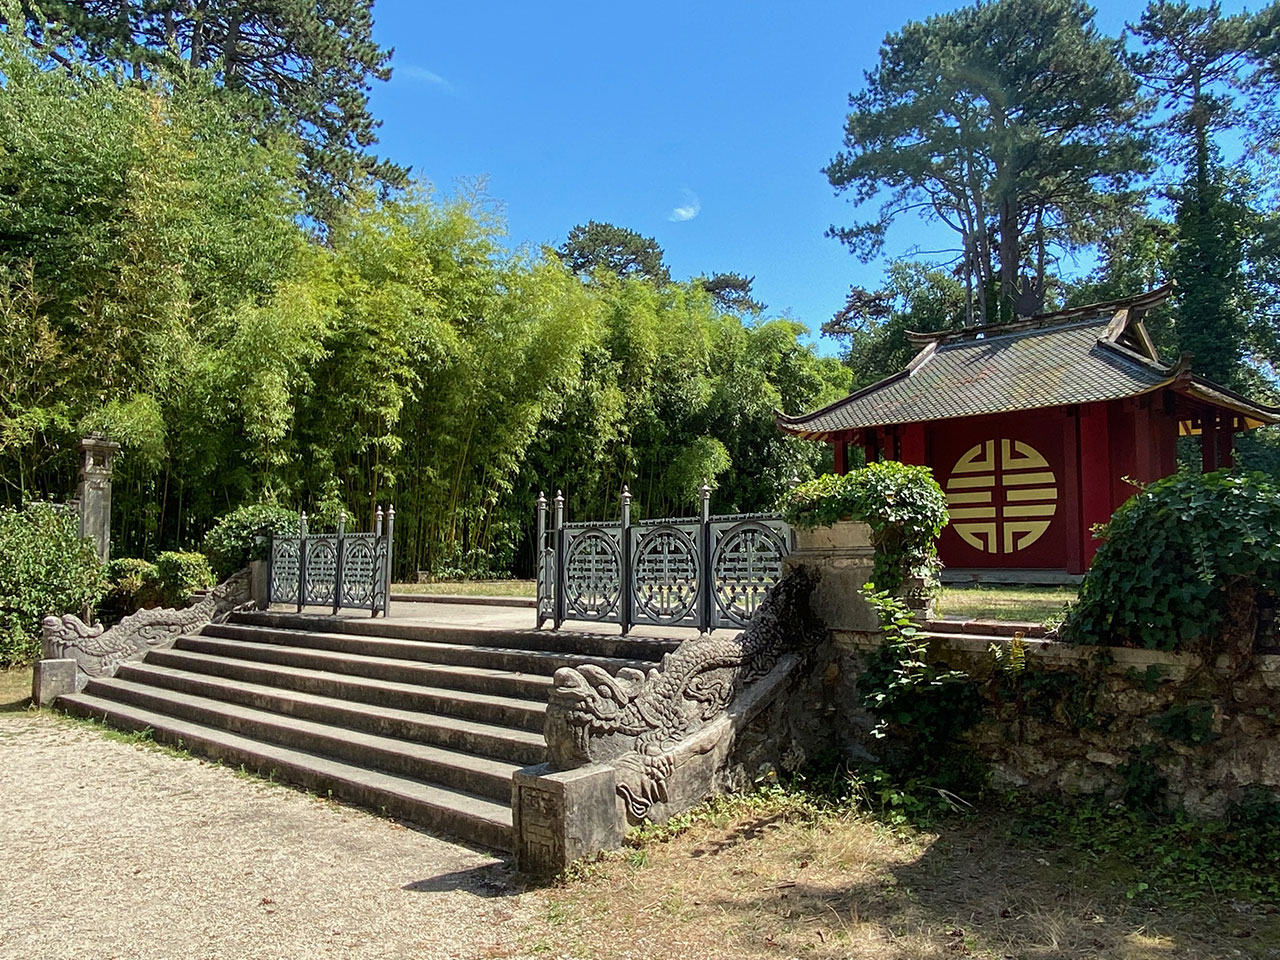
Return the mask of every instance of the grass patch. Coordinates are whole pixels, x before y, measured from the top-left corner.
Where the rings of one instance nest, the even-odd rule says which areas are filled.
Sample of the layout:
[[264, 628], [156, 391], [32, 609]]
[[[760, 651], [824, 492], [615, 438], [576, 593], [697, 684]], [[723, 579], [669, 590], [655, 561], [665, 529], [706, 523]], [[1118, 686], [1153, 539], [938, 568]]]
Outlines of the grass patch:
[[[854, 802], [776, 787], [750, 796], [715, 800], [667, 825], [633, 832], [629, 848], [579, 866], [548, 894], [546, 913], [526, 931], [522, 950], [559, 956], [706, 958], [855, 958], [1026, 957], [1208, 960], [1225, 956], [1272, 957], [1280, 946], [1280, 915], [1267, 892], [1276, 872], [1256, 858], [1230, 882], [1231, 864], [1221, 858], [1207, 874], [1202, 856], [1228, 835], [1211, 831], [1197, 838], [1176, 821], [1155, 822], [1113, 807], [1063, 808], [1051, 816], [1043, 806], [988, 806], [969, 814], [944, 813], [930, 797], [917, 797], [929, 826], [913, 826], [892, 815], [904, 802], [893, 790], [855, 791]], [[1238, 847], [1274, 840], [1264, 832], [1249, 838], [1237, 830]], [[1178, 862], [1178, 835], [1199, 854]], [[1163, 878], [1138, 891], [1139, 876]]]
[[393, 584], [392, 591], [399, 593], [441, 595], [521, 597], [533, 598], [536, 594], [536, 586], [534, 581], [514, 580], [495, 580], [491, 581], [445, 581], [426, 583], [405, 583]]
[[987, 619], [1020, 621], [1038, 623], [1060, 619], [1066, 607], [1077, 599], [1078, 586], [1005, 585], [973, 584], [969, 585], [949, 585], [942, 588], [936, 602], [937, 616], [952, 619]]
[[0, 670], [0, 714], [26, 711], [31, 703], [32, 677], [32, 666], [21, 666]]

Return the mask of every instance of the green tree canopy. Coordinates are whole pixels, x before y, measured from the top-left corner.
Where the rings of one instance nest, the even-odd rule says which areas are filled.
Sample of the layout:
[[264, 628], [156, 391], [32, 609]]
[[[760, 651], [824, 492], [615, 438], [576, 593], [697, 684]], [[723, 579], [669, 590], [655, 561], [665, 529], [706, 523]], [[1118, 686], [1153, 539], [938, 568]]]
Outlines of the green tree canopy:
[[1035, 312], [1042, 306], [1053, 250], [1073, 250], [1092, 241], [1116, 208], [1129, 205], [1132, 180], [1148, 168], [1135, 82], [1113, 40], [1102, 35], [1093, 23], [1094, 10], [1079, 0], [988, 0], [904, 26], [884, 40], [878, 65], [866, 74], [866, 88], [851, 96], [843, 149], [824, 170], [831, 184], [860, 205], [889, 194], [874, 219], [828, 231], [866, 259], [881, 252], [889, 225], [910, 212], [949, 227], [957, 236], [970, 322]]
[[27, 20], [30, 36], [51, 51], [71, 44], [91, 63], [118, 70], [135, 79], [158, 75], [172, 81], [204, 72], [227, 89], [244, 95], [233, 100], [243, 121], [264, 121], [292, 133], [301, 145], [308, 211], [326, 224], [366, 178], [403, 186], [408, 171], [367, 152], [376, 142], [377, 122], [369, 112], [368, 97], [372, 81], [389, 79], [391, 51], [373, 41], [372, 0], [40, 0]]
[[602, 270], [620, 277], [638, 277], [660, 285], [670, 282], [670, 272], [663, 259], [664, 255], [656, 240], [622, 227], [593, 220], [584, 225], [578, 225], [570, 230], [565, 243], [556, 250], [568, 268], [579, 275], [590, 276]]

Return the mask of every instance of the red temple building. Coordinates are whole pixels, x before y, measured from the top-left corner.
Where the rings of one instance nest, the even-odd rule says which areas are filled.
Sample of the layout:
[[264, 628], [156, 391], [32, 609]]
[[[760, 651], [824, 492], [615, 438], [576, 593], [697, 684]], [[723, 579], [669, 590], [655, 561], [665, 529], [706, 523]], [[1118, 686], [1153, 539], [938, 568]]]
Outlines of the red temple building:
[[1018, 571], [1029, 580], [1084, 573], [1097, 547], [1090, 527], [1106, 520], [1136, 490], [1127, 478], [1146, 483], [1176, 472], [1178, 437], [1199, 436], [1204, 470], [1232, 465], [1234, 436], [1238, 432], [1280, 422], [1280, 409], [1261, 405], [1191, 373], [1189, 355], [1173, 365], [1163, 364], [1143, 324], [1143, 314], [1169, 297], [1171, 285], [1139, 296], [1033, 317], [1006, 325], [909, 336], [920, 351], [905, 370], [810, 414], [778, 417], [779, 428], [801, 438], [833, 443], [836, 472], [846, 473], [852, 445], [862, 449], [868, 462], [882, 458], [930, 466], [947, 496], [951, 521], [938, 544], [941, 557], [953, 574], [980, 576]]

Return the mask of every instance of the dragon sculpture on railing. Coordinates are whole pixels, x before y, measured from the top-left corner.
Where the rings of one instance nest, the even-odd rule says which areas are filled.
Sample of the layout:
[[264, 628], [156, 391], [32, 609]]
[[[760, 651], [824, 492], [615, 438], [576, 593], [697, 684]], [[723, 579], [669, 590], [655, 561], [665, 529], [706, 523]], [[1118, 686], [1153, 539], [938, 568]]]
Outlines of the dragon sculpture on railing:
[[738, 732], [772, 702], [809, 652], [819, 643], [825, 631], [809, 610], [809, 599], [817, 579], [810, 570], [798, 567], [785, 575], [770, 592], [745, 630], [732, 638], [704, 634], [683, 643], [647, 673], [626, 667], [613, 676], [600, 666], [564, 667], [555, 673], [545, 724], [551, 766], [560, 771], [593, 763], [607, 763], [617, 770], [617, 788], [631, 819], [666, 819], [718, 790]]
[[251, 572], [245, 568], [209, 591], [200, 601], [184, 608], [152, 608], [140, 610], [126, 617], [109, 629], [100, 624], [87, 624], [76, 615], [50, 616], [43, 619], [43, 658], [48, 659], [73, 659], [76, 663], [76, 690], [81, 692], [91, 678], [112, 677], [121, 664], [142, 659], [148, 651], [169, 646], [181, 635], [196, 631], [208, 623], [222, 619], [233, 610], [252, 604]]

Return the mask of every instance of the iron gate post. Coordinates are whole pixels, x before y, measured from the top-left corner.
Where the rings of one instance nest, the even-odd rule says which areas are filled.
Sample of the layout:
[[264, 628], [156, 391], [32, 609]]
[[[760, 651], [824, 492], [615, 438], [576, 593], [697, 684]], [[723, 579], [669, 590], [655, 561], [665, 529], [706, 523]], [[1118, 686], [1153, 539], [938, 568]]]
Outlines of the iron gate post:
[[547, 502], [544, 491], [540, 490], [536, 503], [535, 571], [536, 619], [536, 628], [540, 629], [545, 620], [543, 602], [550, 586], [547, 582], [545, 557], [546, 553], [546, 538]]
[[299, 537], [299, 574], [297, 608], [297, 612], [301, 613], [305, 604], [306, 584], [306, 554], [307, 532], [307, 517], [304, 509], [300, 512]]
[[559, 630], [565, 618], [565, 569], [564, 560], [565, 538], [564, 524], [565, 510], [565, 500], [561, 490], [557, 490], [557, 494], [554, 500], [555, 543], [554, 570], [555, 583], [554, 592], [554, 629]]
[[698, 611], [698, 620], [700, 632], [709, 632], [712, 624], [712, 613], [713, 573], [711, 569], [711, 560], [710, 487], [706, 479], [700, 489], [701, 504], [700, 525], [700, 545], [702, 573], [699, 584]]
[[621, 634], [627, 636], [632, 625], [633, 607], [632, 559], [631, 550], [631, 496], [628, 485], [624, 485], [621, 500], [620, 538], [621, 580], [619, 591]]
[[345, 524], [346, 516], [345, 509], [340, 509], [336, 541], [335, 576], [333, 607], [332, 613], [336, 616], [339, 610], [343, 605], [343, 571], [344, 567], [343, 558]]
[[[378, 564], [378, 551], [382, 541], [384, 529], [384, 510], [379, 504], [376, 508], [375, 517], [374, 561], [373, 565], [371, 589], [373, 593], [371, 604], [371, 617], [376, 617], [378, 605], [377, 590], [379, 586], [383, 582], [383, 570]], [[386, 552], [384, 548], [383, 552], [384, 564]]]
[[[390, 590], [392, 581], [392, 574], [395, 512], [394, 503], [388, 505], [386, 516], [386, 535], [385, 566], [382, 572], [384, 589], [383, 608], [384, 619], [389, 618], [391, 598]], [[377, 617], [376, 602], [370, 616]]]
[[274, 548], [275, 534], [271, 531], [268, 541], [268, 554], [266, 562], [266, 609], [269, 610], [274, 600], [274, 559], [275, 553]]

